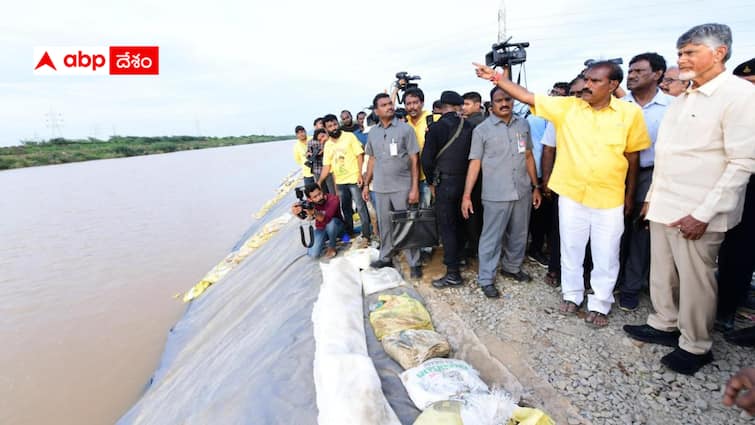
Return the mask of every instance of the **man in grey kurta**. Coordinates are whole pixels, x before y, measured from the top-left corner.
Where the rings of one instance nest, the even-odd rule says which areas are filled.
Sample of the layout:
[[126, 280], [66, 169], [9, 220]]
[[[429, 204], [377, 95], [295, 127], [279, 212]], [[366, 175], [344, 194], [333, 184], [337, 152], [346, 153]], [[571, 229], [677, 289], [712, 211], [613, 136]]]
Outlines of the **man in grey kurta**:
[[[378, 94], [372, 103], [380, 122], [369, 131], [365, 151], [369, 156], [367, 171], [364, 179], [363, 196], [365, 200], [369, 199], [369, 184], [372, 183], [376, 202], [376, 212], [380, 237], [380, 259], [371, 265], [379, 268], [393, 265], [392, 258], [393, 251], [391, 211], [407, 209], [408, 204], [414, 204], [419, 202], [418, 178], [419, 168], [418, 162], [419, 148], [414, 130], [407, 124], [396, 118], [393, 104], [388, 95]], [[421, 278], [421, 268], [418, 249], [403, 250], [411, 270], [411, 278]]]
[[495, 89], [491, 92], [492, 114], [474, 129], [469, 157], [470, 161], [462, 204], [462, 213], [465, 218], [474, 213], [470, 197], [472, 189], [482, 168], [483, 228], [478, 250], [479, 262], [478, 282], [486, 296], [493, 298], [500, 295], [494, 285], [496, 270], [503, 250], [501, 274], [519, 281], [532, 280], [521, 268], [525, 252], [531, 206], [539, 207], [541, 197], [538, 186], [529, 125], [527, 121], [513, 114], [513, 99], [501, 89]]

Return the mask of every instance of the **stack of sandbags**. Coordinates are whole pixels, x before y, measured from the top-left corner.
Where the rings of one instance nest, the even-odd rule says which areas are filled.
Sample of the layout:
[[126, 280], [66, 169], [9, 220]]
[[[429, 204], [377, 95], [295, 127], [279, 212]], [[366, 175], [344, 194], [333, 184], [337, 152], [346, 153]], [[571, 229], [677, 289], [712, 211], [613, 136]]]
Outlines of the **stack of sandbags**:
[[401, 379], [412, 401], [422, 412], [413, 425], [496, 425], [505, 423], [511, 425], [554, 425], [553, 421], [541, 411], [518, 406], [507, 391], [499, 389], [489, 390], [486, 384], [481, 380], [477, 371], [464, 361], [453, 359], [431, 359], [414, 368], [407, 370], [401, 374]]

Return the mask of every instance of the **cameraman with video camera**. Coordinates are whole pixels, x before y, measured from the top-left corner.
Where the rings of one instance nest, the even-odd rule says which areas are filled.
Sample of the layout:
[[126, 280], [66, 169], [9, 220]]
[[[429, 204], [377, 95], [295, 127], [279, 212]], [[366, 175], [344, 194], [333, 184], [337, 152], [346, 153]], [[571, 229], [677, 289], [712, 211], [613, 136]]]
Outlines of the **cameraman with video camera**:
[[291, 206], [291, 213], [303, 220], [314, 220], [315, 226], [312, 244], [307, 251], [307, 255], [315, 259], [319, 258], [322, 253], [322, 249], [326, 240], [329, 245], [323, 257], [327, 259], [337, 256], [336, 245], [337, 238], [343, 234], [345, 229], [340, 210], [340, 202], [338, 196], [334, 194], [324, 194], [317, 183], [311, 183], [304, 186], [303, 193], [300, 187], [295, 190], [299, 201]]
[[[403, 104], [405, 99], [406, 93], [409, 90], [418, 88], [418, 83], [412, 83], [412, 81], [421, 79], [421, 77], [416, 75], [411, 75], [404, 71], [396, 73], [396, 81], [393, 83], [394, 87], [389, 99], [395, 104]], [[399, 96], [399, 92], [403, 93]]]

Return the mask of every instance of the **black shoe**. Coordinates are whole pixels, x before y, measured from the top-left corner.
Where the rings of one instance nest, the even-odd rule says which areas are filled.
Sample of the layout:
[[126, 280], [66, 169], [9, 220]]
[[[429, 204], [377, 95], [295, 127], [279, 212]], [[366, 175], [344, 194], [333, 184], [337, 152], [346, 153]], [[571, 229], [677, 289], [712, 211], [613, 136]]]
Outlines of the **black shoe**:
[[544, 268], [548, 268], [549, 260], [543, 253], [539, 252], [532, 252], [527, 255], [528, 258], [539, 265], [540, 266]]
[[658, 330], [646, 324], [644, 325], [624, 325], [623, 330], [632, 338], [636, 340], [656, 344], [672, 347], [677, 347], [680, 334], [680, 332], [676, 331], [667, 332]]
[[619, 304], [619, 308], [624, 311], [631, 312], [636, 311], [639, 305], [639, 297], [637, 294], [621, 293], [619, 299], [620, 297]]
[[430, 262], [432, 256], [431, 252], [426, 252], [428, 251], [421, 250], [420, 253], [420, 261], [422, 264], [426, 264]]
[[418, 279], [422, 277], [423, 273], [422, 272], [422, 267], [420, 266], [412, 266], [410, 270], [410, 277], [414, 279]]
[[379, 260], [372, 262], [370, 265], [371, 267], [376, 268], [393, 267], [393, 263], [392, 260]]
[[482, 290], [486, 297], [491, 298], [496, 298], [500, 297], [500, 294], [495, 285], [491, 284], [492, 285], [486, 285], [481, 287]]
[[670, 369], [676, 372], [687, 375], [693, 375], [703, 367], [713, 361], [713, 356], [711, 350], [703, 354], [696, 354], [690, 353], [680, 348], [676, 348], [675, 350], [661, 358], [661, 363]]
[[724, 335], [724, 339], [728, 342], [735, 345], [746, 347], [755, 347], [755, 325], [750, 327], [744, 328], [737, 330], [729, 332]]
[[532, 280], [530, 276], [528, 274], [521, 270], [519, 272], [515, 273], [508, 272], [502, 269], [501, 270], [500, 272], [502, 276], [510, 278], [515, 280], [519, 282], [528, 282]]
[[462, 286], [463, 282], [461, 276], [458, 272], [448, 272], [445, 276], [432, 282], [433, 287], [440, 289], [448, 287]]
[[728, 315], [725, 317], [717, 317], [714, 323], [714, 329], [722, 333], [728, 333], [734, 331], [735, 327], [735, 320], [733, 315]]

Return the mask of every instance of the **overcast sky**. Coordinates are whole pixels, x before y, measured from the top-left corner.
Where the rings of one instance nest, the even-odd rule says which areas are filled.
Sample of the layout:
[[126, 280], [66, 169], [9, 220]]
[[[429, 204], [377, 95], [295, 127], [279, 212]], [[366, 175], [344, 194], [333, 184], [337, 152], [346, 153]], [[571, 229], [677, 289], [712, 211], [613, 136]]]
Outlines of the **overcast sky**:
[[[497, 38], [499, 0], [458, 2], [449, 0], [421, 1], [221, 1], [197, 3], [175, 0], [112, 2], [82, 0], [17, 2], [0, 17], [0, 49], [3, 53], [0, 84], [1, 101], [0, 145], [15, 145], [22, 139], [50, 139], [45, 113], [52, 111], [62, 117], [62, 135], [69, 138], [106, 137], [113, 135], [202, 135], [291, 134], [298, 123], [310, 128], [315, 117], [349, 108], [353, 113], [369, 105], [373, 96], [389, 86], [398, 70], [420, 75], [428, 107], [442, 90], [479, 91], [486, 97], [491, 85], [475, 77], [471, 61], [481, 61]], [[586, 59], [622, 57], [626, 65], [632, 55], [654, 50], [675, 64], [676, 38], [696, 23], [717, 22], [728, 24], [734, 33], [733, 56], [728, 65], [729, 70], [755, 55], [755, 3], [738, 0], [688, 0], [613, 2], [590, 0], [556, 1], [547, 0], [507, 1], [507, 32], [517, 41], [529, 41], [526, 81], [532, 91], [545, 93], [555, 81], [573, 79]], [[65, 46], [154, 45], [160, 46], [160, 76], [48, 77], [32, 75], [34, 46]]]

